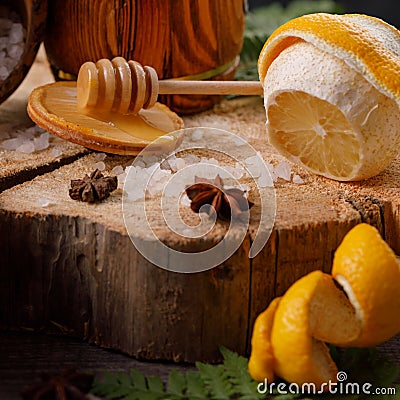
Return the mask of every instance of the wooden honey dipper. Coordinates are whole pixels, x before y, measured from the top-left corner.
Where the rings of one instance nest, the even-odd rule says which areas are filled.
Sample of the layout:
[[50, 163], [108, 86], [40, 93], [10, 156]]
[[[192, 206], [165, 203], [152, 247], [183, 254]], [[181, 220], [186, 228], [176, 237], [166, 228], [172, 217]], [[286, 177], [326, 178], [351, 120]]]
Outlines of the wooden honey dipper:
[[223, 95], [231, 94], [252, 95], [260, 95], [264, 92], [260, 82], [240, 81], [201, 81], [179, 80], [159, 80], [154, 68], [142, 65], [135, 61], [128, 61], [121, 57], [117, 57], [111, 60], [102, 59], [95, 63], [87, 62], [81, 66], [78, 76], [77, 85], [77, 103], [79, 108], [94, 108], [98, 110], [111, 111], [123, 114], [137, 114], [142, 108], [147, 109], [153, 107], [159, 94], [190, 94]]

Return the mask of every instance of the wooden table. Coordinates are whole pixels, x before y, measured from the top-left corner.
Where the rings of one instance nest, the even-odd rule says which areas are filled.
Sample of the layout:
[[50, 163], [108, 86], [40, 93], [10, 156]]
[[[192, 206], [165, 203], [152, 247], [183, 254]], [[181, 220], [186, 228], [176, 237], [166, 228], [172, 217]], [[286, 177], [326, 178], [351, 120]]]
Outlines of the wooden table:
[[[400, 158], [396, 159], [382, 174], [367, 181], [355, 183], [341, 183], [313, 175], [296, 166], [291, 169], [304, 179], [303, 185], [280, 180], [275, 184], [277, 204], [275, 225], [269, 240], [261, 253], [254, 260], [247, 257], [256, 229], [250, 222], [249, 232], [238, 251], [219, 267], [199, 274], [181, 274], [168, 272], [152, 265], [138, 253], [131, 243], [126, 231], [121, 212], [121, 191], [116, 191], [104, 202], [94, 205], [78, 203], [68, 197], [69, 182], [92, 170], [96, 160], [96, 154], [79, 146], [54, 139], [52, 145], [62, 149], [63, 155], [54, 160], [49, 149], [29, 156], [0, 150], [0, 318], [0, 326], [9, 329], [21, 327], [76, 336], [103, 347], [112, 348], [134, 356], [152, 360], [165, 359], [186, 362], [219, 360], [218, 346], [223, 345], [243, 354], [248, 353], [253, 321], [274, 296], [280, 295], [299, 277], [315, 269], [330, 271], [334, 251], [350, 228], [363, 221], [376, 225], [395, 252], [400, 253]], [[212, 126], [229, 130], [244, 137], [270, 162], [276, 164], [284, 159], [265, 143], [265, 117], [261, 98], [250, 97], [224, 101], [208, 112], [184, 118], [186, 126]], [[43, 60], [37, 63], [24, 87], [0, 107], [0, 121], [18, 120], [22, 125], [28, 123], [25, 111], [27, 95], [32, 87], [51, 79], [47, 65]], [[114, 165], [130, 163], [131, 158], [110, 155], [104, 161], [109, 172]], [[37, 200], [43, 195], [54, 203], [48, 207], [41, 207]], [[222, 224], [217, 235], [206, 238], [211, 244], [224, 230]], [[163, 239], [166, 243], [174, 241], [166, 230]], [[185, 249], [186, 243], [173, 243]]]

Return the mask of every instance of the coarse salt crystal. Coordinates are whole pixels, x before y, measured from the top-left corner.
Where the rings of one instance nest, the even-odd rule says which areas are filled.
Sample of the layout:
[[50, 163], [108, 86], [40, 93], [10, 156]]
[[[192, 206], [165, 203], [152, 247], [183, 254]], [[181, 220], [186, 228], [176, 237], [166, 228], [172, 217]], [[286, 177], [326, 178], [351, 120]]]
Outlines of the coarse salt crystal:
[[181, 169], [185, 168], [186, 164], [185, 160], [182, 158], [176, 158], [176, 165], [177, 171], [181, 170]]
[[37, 202], [40, 207], [47, 207], [51, 204], [52, 204], [50, 200], [48, 198], [42, 197], [38, 199]]
[[180, 204], [183, 206], [189, 206], [191, 205], [191, 201], [185, 192], [184, 195], [183, 193], [180, 199]]
[[274, 170], [277, 177], [280, 178], [281, 178], [287, 181], [290, 181], [291, 171], [291, 167], [286, 161], [282, 161], [276, 166]]
[[120, 175], [124, 173], [124, 170], [122, 166], [121, 165], [117, 165], [119, 166], [116, 166], [111, 170], [111, 174], [118, 175]]
[[35, 147], [33, 142], [29, 139], [25, 141], [15, 150], [18, 152], [29, 154], [33, 153], [35, 151]]
[[266, 174], [262, 174], [258, 179], [257, 181], [257, 185], [261, 188], [269, 187], [273, 187], [273, 183], [271, 178], [270, 176]]
[[36, 151], [38, 151], [46, 149], [49, 147], [49, 143], [48, 136], [44, 136], [42, 135], [37, 138], [34, 138], [33, 141], [34, 147]]
[[17, 138], [13, 138], [11, 139], [5, 140], [2, 142], [2, 146], [4, 149], [12, 151], [17, 149], [23, 142], [23, 139], [18, 137]]
[[293, 183], [300, 184], [304, 184], [305, 182], [299, 175], [295, 174], [293, 177]]
[[95, 156], [94, 156], [97, 161], [104, 161], [106, 159], [107, 155], [106, 153], [96, 153]]
[[53, 158], [56, 158], [62, 155], [63, 153], [61, 149], [57, 148], [52, 148], [50, 154]]
[[203, 133], [200, 129], [197, 129], [193, 130], [193, 131], [191, 135], [192, 140], [197, 141], [201, 140], [203, 137]]
[[96, 162], [93, 167], [94, 169], [98, 169], [100, 171], [104, 171], [106, 168], [106, 166], [104, 162], [102, 161], [98, 161], [100, 162]]

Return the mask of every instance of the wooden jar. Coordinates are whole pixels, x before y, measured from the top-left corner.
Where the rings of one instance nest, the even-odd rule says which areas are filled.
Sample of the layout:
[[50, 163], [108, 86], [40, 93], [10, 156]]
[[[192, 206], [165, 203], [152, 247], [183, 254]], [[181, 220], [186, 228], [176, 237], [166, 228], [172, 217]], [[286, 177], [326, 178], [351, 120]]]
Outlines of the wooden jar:
[[19, 61], [5, 81], [0, 81], [0, 104], [10, 96], [15, 91], [27, 74], [34, 60], [40, 45], [43, 39], [46, 18], [47, 0], [2, 0], [2, 5], [7, 7], [16, 12], [20, 15], [22, 24], [26, 30], [24, 51]]
[[[244, 0], [51, 0], [49, 4], [45, 43], [46, 51], [54, 73], [57, 79], [75, 79], [81, 64], [87, 61], [96, 61], [101, 58], [111, 58], [118, 56], [138, 61], [144, 65], [149, 65], [155, 68], [160, 79], [178, 78], [182, 79], [232, 79], [234, 74], [242, 44], [244, 25]], [[219, 96], [176, 96], [162, 96], [160, 100], [179, 113], [186, 114], [197, 112], [208, 108], [218, 101]]]

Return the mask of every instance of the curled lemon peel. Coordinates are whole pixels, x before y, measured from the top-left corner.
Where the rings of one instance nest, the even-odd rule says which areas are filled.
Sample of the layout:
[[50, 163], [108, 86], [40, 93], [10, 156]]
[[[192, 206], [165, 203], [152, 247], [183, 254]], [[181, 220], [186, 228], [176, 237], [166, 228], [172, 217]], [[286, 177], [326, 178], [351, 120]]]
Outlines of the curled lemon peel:
[[326, 382], [337, 382], [337, 368], [330, 355], [326, 343], [344, 347], [365, 347], [380, 344], [400, 332], [400, 302], [398, 294], [400, 290], [400, 265], [399, 260], [374, 227], [364, 223], [356, 226], [349, 231], [336, 251], [331, 275], [316, 270], [302, 277], [291, 286], [282, 297], [273, 300], [269, 307], [258, 318], [254, 328], [252, 339], [252, 351], [249, 363], [249, 373], [255, 380], [272, 382], [275, 377], [283, 378], [288, 382], [300, 385], [306, 383], [313, 384], [317, 387], [327, 389]]

